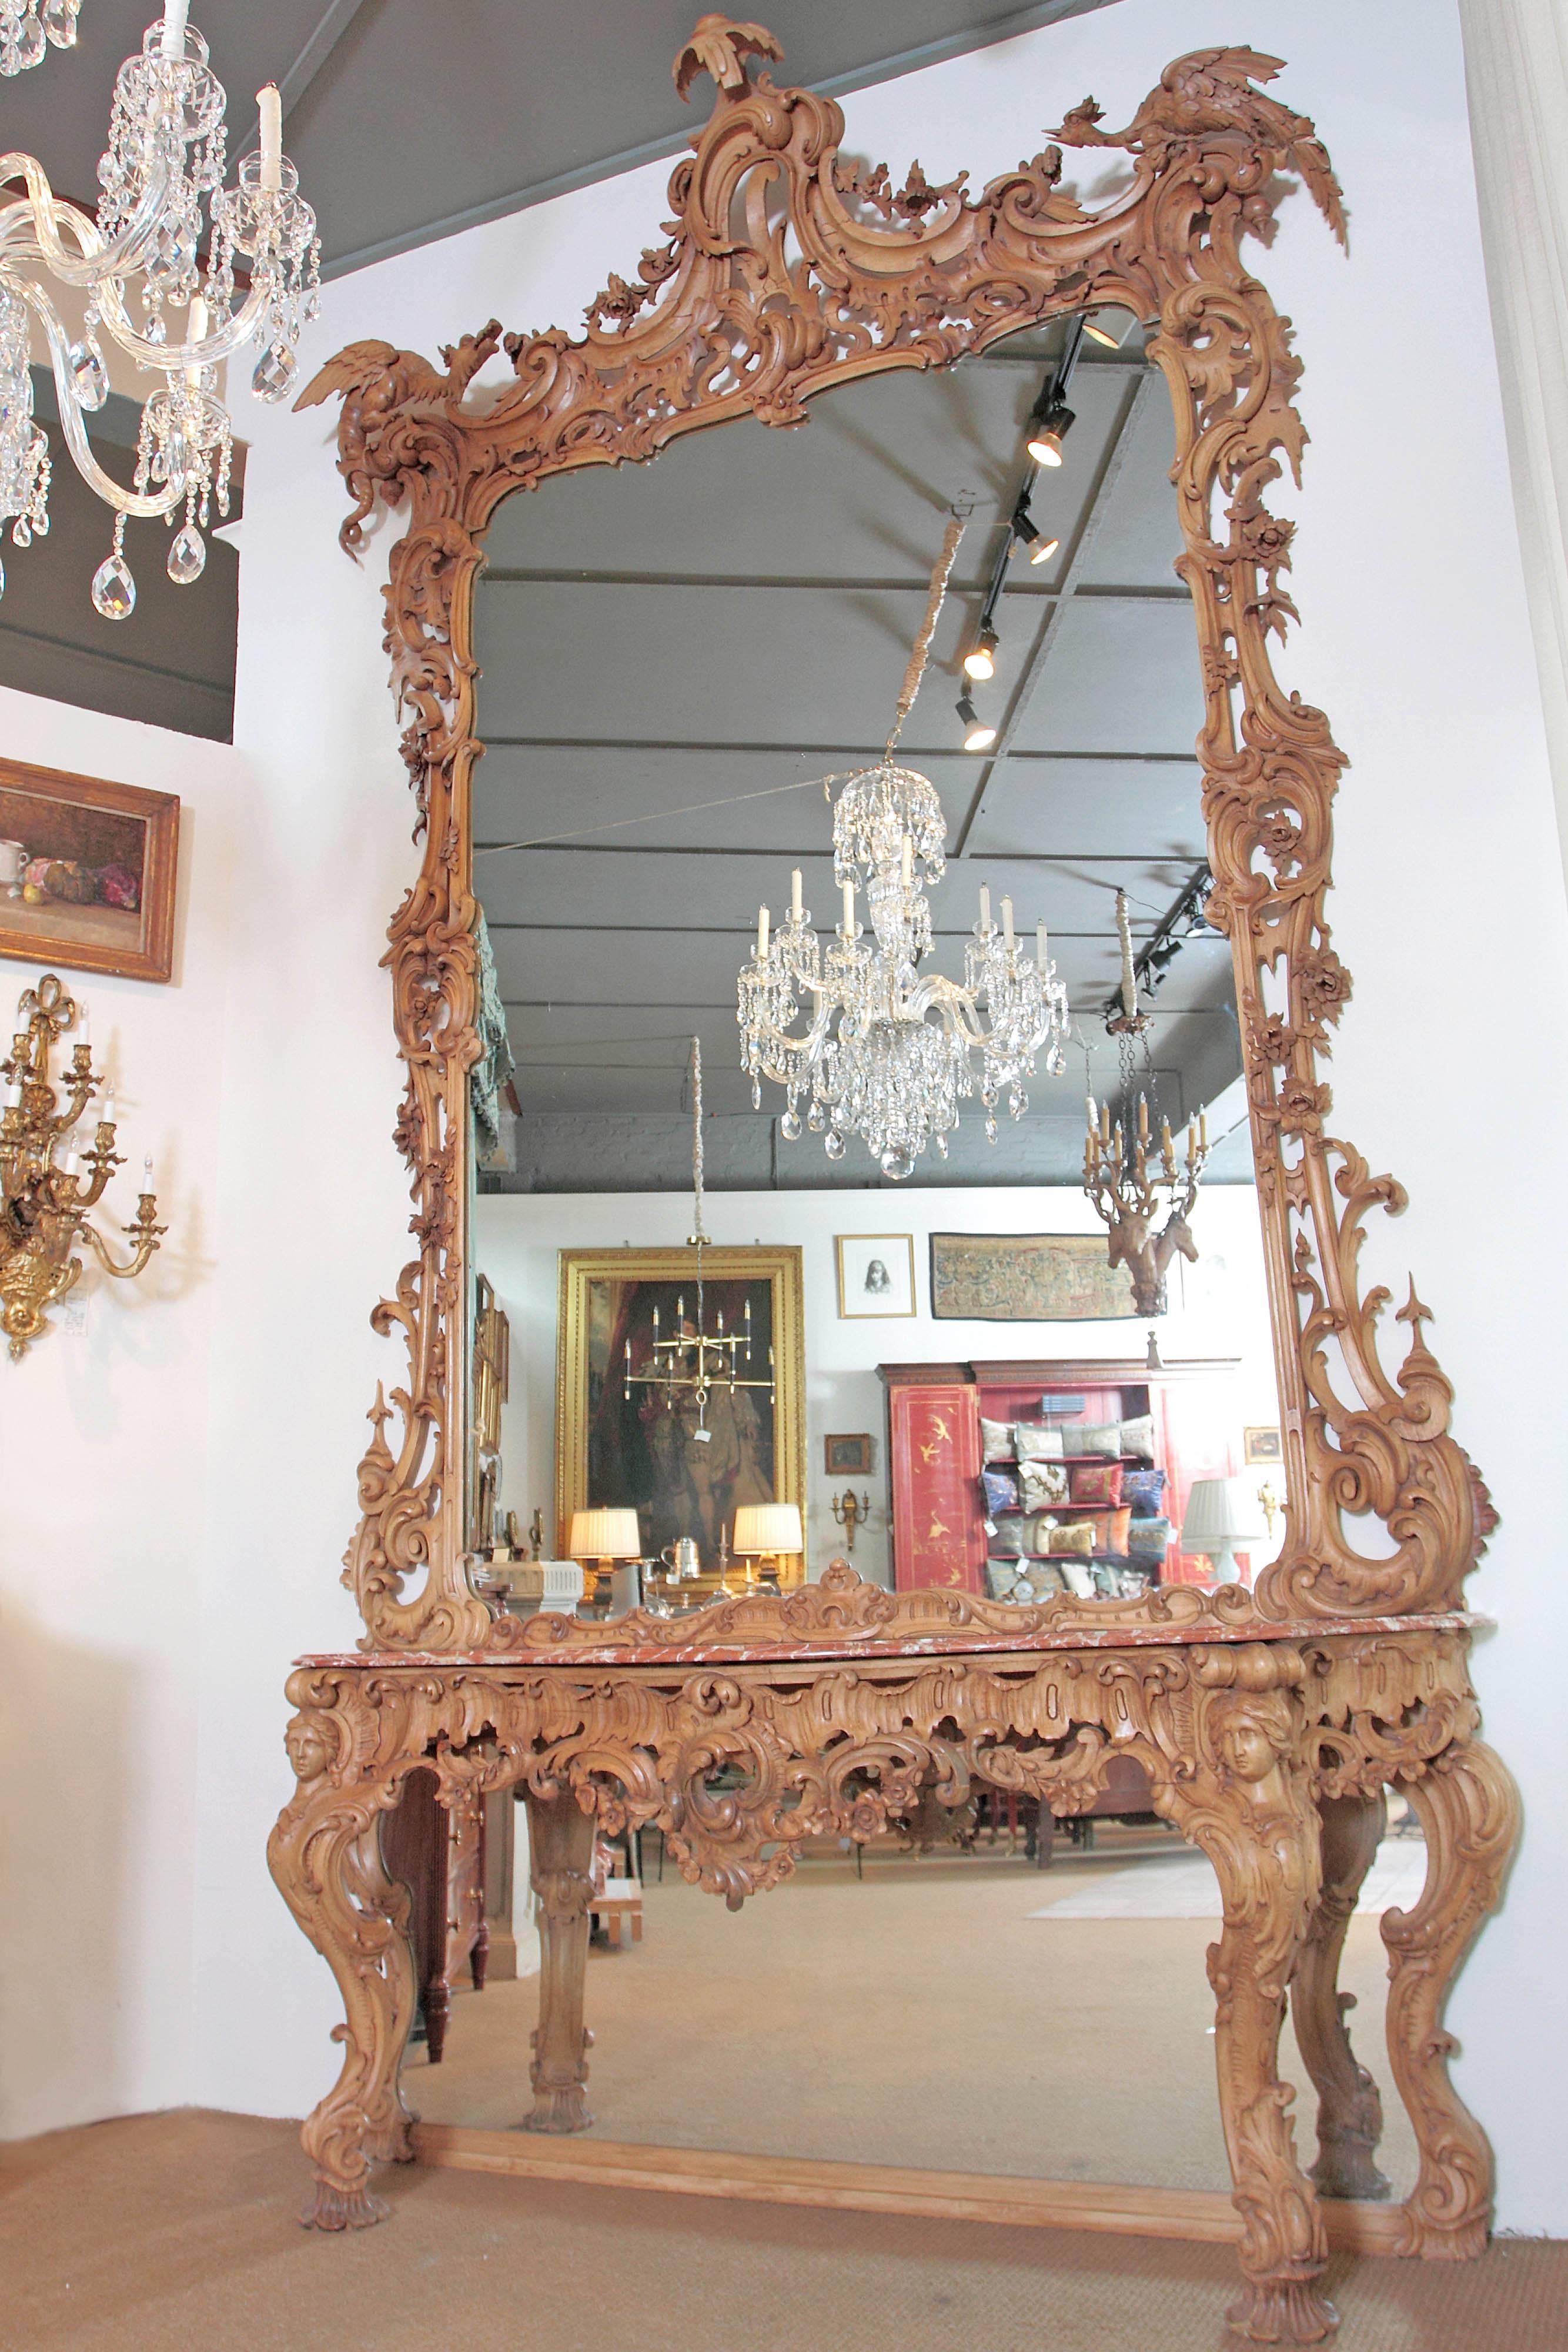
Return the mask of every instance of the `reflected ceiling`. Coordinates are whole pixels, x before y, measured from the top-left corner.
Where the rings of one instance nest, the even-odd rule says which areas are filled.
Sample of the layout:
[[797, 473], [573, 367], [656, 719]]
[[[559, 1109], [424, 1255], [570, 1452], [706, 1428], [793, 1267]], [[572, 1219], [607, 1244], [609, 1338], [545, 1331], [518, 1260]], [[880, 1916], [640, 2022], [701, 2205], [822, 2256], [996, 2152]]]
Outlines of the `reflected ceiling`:
[[[955, 708], [961, 666], [1020, 474], [1023, 426], [1056, 340], [1034, 335], [936, 376], [890, 375], [821, 396], [803, 426], [781, 431], [749, 420], [686, 437], [649, 465], [570, 476], [507, 501], [493, 523], [476, 603], [479, 729], [488, 747], [475, 782], [476, 861], [517, 1061], [519, 1188], [682, 1190], [690, 1180], [685, 1088], [688, 1036], [703, 1037], [712, 1183], [859, 1186], [884, 1181], [858, 1143], [835, 1166], [814, 1138], [779, 1139], [777, 1088], [756, 1114], [737, 1059], [734, 984], [763, 902], [780, 912], [797, 864], [821, 929], [834, 919], [830, 813], [817, 778], [873, 759], [885, 736], [950, 503], [974, 507], [923, 688], [900, 751], [938, 787], [949, 822], [949, 872], [933, 894], [937, 966], [957, 975], [980, 885], [1011, 895], [1026, 930], [1043, 916], [1104, 1091], [1114, 1064], [1098, 1012], [1117, 981], [1114, 890], [1130, 892], [1136, 940], [1148, 938], [1204, 855], [1194, 742], [1202, 717], [1190, 600], [1172, 567], [1180, 545], [1168, 476], [1175, 439], [1166, 385], [1134, 344], [1080, 361], [1064, 466], [1038, 477], [1033, 512], [1060, 551], [1039, 568], [1015, 557], [999, 608], [998, 676], [975, 698], [1002, 732], [993, 756], [966, 755]], [[1172, 1121], [1213, 1098], [1239, 1069], [1228, 947], [1209, 933], [1181, 950], [1160, 993], [1153, 1054]], [[943, 1162], [927, 1153], [919, 1181], [1071, 1181], [1081, 1168], [1083, 1060], [1075, 1049], [1066, 1076], [1035, 1084], [1030, 1116], [987, 1147], [976, 1110]]]

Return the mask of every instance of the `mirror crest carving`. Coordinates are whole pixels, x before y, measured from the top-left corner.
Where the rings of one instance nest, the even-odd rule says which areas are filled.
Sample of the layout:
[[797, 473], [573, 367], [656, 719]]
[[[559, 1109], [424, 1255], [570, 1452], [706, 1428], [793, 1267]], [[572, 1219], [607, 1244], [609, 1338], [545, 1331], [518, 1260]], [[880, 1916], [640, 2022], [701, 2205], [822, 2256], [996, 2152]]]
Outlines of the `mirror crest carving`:
[[[1305, 446], [1289, 327], [1240, 257], [1241, 237], [1269, 236], [1282, 173], [1296, 173], [1343, 244], [1342, 193], [1311, 121], [1264, 94], [1281, 62], [1241, 47], [1202, 50], [1171, 63], [1125, 130], [1106, 133], [1092, 100], [1074, 109], [1041, 152], [977, 193], [850, 162], [838, 105], [747, 68], [780, 51], [762, 27], [706, 16], [674, 67], [682, 95], [705, 72], [717, 87], [714, 111], [671, 178], [666, 238], [590, 305], [585, 333], [503, 334], [496, 320], [429, 360], [375, 341], [354, 343], [321, 368], [298, 405], [340, 396], [339, 464], [355, 503], [340, 536], [357, 553], [378, 505], [409, 513], [409, 529], [391, 551], [385, 639], [423, 845], [422, 871], [389, 929], [395, 1028], [408, 1076], [394, 1137], [411, 1169], [416, 1252], [371, 1319], [407, 1345], [407, 1381], [374, 1404], [346, 1572], [374, 1650], [525, 1652], [544, 1637], [523, 1621], [494, 1618], [465, 1576], [463, 1519], [468, 1071], [477, 1056], [470, 782], [477, 757], [472, 596], [487, 523], [503, 498], [578, 467], [649, 458], [682, 434], [743, 415], [797, 425], [816, 393], [893, 368], [942, 368], [1023, 328], [1109, 303], [1159, 323], [1147, 347], [1174, 399], [1182, 573], [1193, 597], [1206, 718], [1197, 745], [1215, 885], [1207, 917], [1231, 941], [1269, 1284], [1289, 1491], [1287, 1542], [1255, 1590], [1175, 1588], [1124, 1604], [1058, 1598], [1033, 1609], [922, 1593], [821, 1602], [889, 1643], [931, 1637], [934, 1609], [1009, 1632], [1359, 1618], [1454, 1609], [1494, 1518], [1482, 1485], [1449, 1430], [1452, 1390], [1423, 1336], [1429, 1311], [1410, 1285], [1403, 1362], [1388, 1371], [1377, 1348], [1385, 1289], [1360, 1287], [1357, 1259], [1368, 1215], [1404, 1207], [1403, 1189], [1327, 1129], [1333, 1100], [1322, 1069], [1351, 985], [1325, 918], [1340, 753], [1324, 719], [1276, 679], [1270, 646], [1297, 615], [1285, 586], [1293, 526], [1268, 511], [1264, 492]], [[779, 1602], [758, 1600], [684, 1621], [682, 1638], [770, 1646], [792, 1634]], [[1064, 147], [1124, 151], [1131, 184], [1099, 211], [1084, 210], [1061, 185]], [[669, 1638], [655, 1619], [601, 1631], [551, 1620], [572, 1647]], [[497, 394], [470, 395], [479, 370], [504, 351], [514, 377]], [[1387, 1551], [1362, 1551], [1352, 1530], [1362, 1514], [1384, 1523]]]

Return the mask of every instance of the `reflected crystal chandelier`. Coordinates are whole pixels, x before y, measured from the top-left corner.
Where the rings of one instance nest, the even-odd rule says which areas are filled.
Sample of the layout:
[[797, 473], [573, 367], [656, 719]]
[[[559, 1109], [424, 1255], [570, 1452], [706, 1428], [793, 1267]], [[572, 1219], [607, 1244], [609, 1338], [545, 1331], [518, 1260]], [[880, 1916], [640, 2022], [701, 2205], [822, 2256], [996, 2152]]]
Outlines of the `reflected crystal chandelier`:
[[[849, 775], [833, 813], [834, 872], [842, 895], [842, 923], [824, 952], [801, 902], [801, 873], [792, 874], [790, 915], [770, 937], [768, 908], [760, 909], [756, 948], [737, 978], [742, 1059], [758, 1108], [762, 1076], [785, 1086], [789, 1101], [779, 1129], [791, 1141], [800, 1134], [800, 1100], [809, 1097], [808, 1125], [824, 1135], [828, 1158], [841, 1159], [851, 1134], [859, 1134], [891, 1178], [904, 1179], [932, 1139], [943, 1157], [963, 1100], [979, 1090], [988, 1140], [997, 1139], [996, 1110], [1004, 1093], [1015, 1119], [1028, 1108], [1024, 1087], [1043, 1047], [1047, 1074], [1061, 1073], [1069, 1017], [1066, 992], [1050, 958], [1042, 922], [1032, 960], [1015, 939], [1011, 900], [1001, 899], [1001, 925], [991, 920], [988, 891], [981, 889], [979, 919], [966, 944], [963, 982], [918, 970], [932, 942], [931, 913], [922, 886], [944, 876], [946, 827], [938, 795], [927, 778], [894, 761], [898, 736], [917, 691], [964, 523], [957, 517], [949, 527], [883, 757], [874, 767]], [[854, 914], [857, 887], [865, 889], [872, 937], [867, 939]]]
[[693, 1130], [694, 1230], [687, 1242], [695, 1251], [696, 1318], [695, 1327], [688, 1325], [685, 1293], [678, 1294], [674, 1333], [661, 1333], [658, 1304], [653, 1307], [653, 1339], [643, 1369], [634, 1370], [631, 1339], [624, 1343], [623, 1398], [630, 1402], [633, 1388], [657, 1389], [672, 1412], [680, 1395], [690, 1395], [697, 1407], [697, 1423], [690, 1433], [693, 1443], [708, 1444], [713, 1436], [705, 1418], [713, 1390], [766, 1389], [772, 1402], [775, 1392], [774, 1350], [769, 1345], [768, 1378], [740, 1374], [739, 1363], [753, 1364], [752, 1308], [747, 1296], [741, 1327], [727, 1334], [722, 1308], [717, 1310], [716, 1333], [706, 1332], [704, 1253], [709, 1241], [704, 1227], [704, 1156], [700, 1040], [694, 1035], [691, 1044]]
[[[284, 399], [294, 381], [298, 337], [318, 309], [319, 248], [314, 214], [298, 194], [298, 173], [281, 151], [281, 100], [271, 85], [258, 94], [261, 146], [240, 161], [234, 187], [225, 187], [226, 95], [209, 68], [206, 41], [186, 20], [187, 0], [172, 0], [117, 75], [97, 218], [56, 195], [35, 159], [14, 152], [0, 162], [0, 179], [25, 191], [0, 207], [0, 528], [8, 518], [17, 547], [48, 530], [49, 446], [35, 421], [29, 364], [35, 320], [48, 349], [65, 439], [79, 474], [116, 513], [110, 551], [92, 580], [92, 602], [105, 619], [125, 619], [137, 593], [122, 548], [127, 519], [178, 518], [166, 564], [177, 585], [202, 574], [211, 505], [227, 513], [233, 428], [216, 388], [218, 366], [253, 339], [264, 346], [251, 378], [253, 392], [269, 403]], [[101, 336], [162, 379], [142, 405], [131, 488], [106, 474], [93, 456], [83, 417], [102, 407], [110, 390]], [[70, 341], [41, 273], [88, 297], [82, 333]], [[236, 307], [236, 279], [243, 267], [250, 281]], [[169, 312], [183, 312], [172, 342]], [[128, 307], [134, 285], [139, 320]]]
[[80, 0], [0, 0], [0, 77], [9, 79], [43, 62], [48, 46], [68, 49], [76, 45]]

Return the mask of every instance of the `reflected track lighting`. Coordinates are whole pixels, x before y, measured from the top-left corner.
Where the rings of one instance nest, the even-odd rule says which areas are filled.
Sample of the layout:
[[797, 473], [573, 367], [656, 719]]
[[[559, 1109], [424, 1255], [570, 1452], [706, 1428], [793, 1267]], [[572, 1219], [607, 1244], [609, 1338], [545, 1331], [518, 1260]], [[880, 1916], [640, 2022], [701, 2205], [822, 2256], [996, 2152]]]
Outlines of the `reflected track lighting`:
[[995, 674], [995, 654], [998, 641], [995, 628], [987, 621], [980, 625], [975, 644], [964, 656], [963, 668], [968, 678], [981, 681], [989, 680]]
[[1138, 324], [1135, 314], [1122, 306], [1108, 306], [1084, 317], [1082, 333], [1105, 348], [1118, 349], [1124, 345]]
[[1014, 538], [1024, 545], [1031, 565], [1037, 565], [1048, 561], [1060, 548], [1060, 539], [1049, 537], [1040, 530], [1025, 505], [1020, 503], [1009, 520]]
[[1041, 407], [1031, 418], [1027, 445], [1029, 454], [1038, 466], [1056, 467], [1063, 464], [1061, 443], [1075, 421], [1074, 413], [1058, 399], [1053, 399]]
[[997, 740], [998, 729], [981, 720], [970, 696], [966, 692], [958, 698], [956, 708], [958, 715], [965, 727], [964, 750], [967, 752], [982, 752], [991, 748]]

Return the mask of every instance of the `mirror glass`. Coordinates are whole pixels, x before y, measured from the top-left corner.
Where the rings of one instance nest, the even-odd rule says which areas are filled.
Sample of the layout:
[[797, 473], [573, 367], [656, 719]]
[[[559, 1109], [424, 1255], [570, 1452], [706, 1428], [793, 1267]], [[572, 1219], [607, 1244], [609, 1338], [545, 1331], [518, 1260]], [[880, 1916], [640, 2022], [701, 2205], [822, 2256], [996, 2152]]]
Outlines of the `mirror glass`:
[[[510, 1344], [493, 1334], [480, 1581], [513, 1609], [583, 1586], [583, 1609], [679, 1611], [723, 1592], [816, 1578], [836, 1555], [873, 1581], [967, 1590], [1007, 1604], [1067, 1591], [1108, 1606], [1162, 1584], [1252, 1578], [1281, 1543], [1285, 1477], [1228, 945], [1201, 920], [1208, 877], [1195, 740], [1204, 718], [1190, 599], [1178, 573], [1170, 397], [1127, 319], [1097, 341], [1058, 323], [939, 374], [890, 373], [823, 395], [796, 430], [740, 422], [687, 436], [649, 466], [585, 470], [511, 499], [496, 517], [475, 602], [483, 760], [475, 787], [476, 866], [514, 1066], [478, 1166], [473, 1263]], [[1209, 1866], [1151, 1814], [1143, 1772], [1130, 1759], [1092, 1817], [1067, 1822], [989, 1791], [952, 1812], [934, 1800], [865, 1850], [809, 1843], [794, 1877], [735, 1916], [683, 1882], [656, 1830], [614, 1851], [588, 1981], [595, 2130], [609, 2139], [1028, 2176], [1225, 2189], [1203, 1956], [1219, 1910]], [[743, 1071], [736, 986], [791, 914], [792, 878], [825, 951], [844, 916], [832, 822], [845, 776], [878, 762], [951, 515], [967, 522], [899, 761], [930, 782], [946, 836], [910, 859], [932, 931], [918, 970], [957, 982], [1012, 920], [1018, 955], [1036, 958], [1039, 922], [1070, 1011], [1059, 1055], [996, 1101], [994, 1142], [978, 1087], [904, 1179], [779, 1084]], [[501, 2127], [524, 2115], [537, 1981], [523, 1808], [497, 1798], [465, 1865], [485, 1893], [492, 1979], [480, 1995], [455, 1965], [450, 2037], [410, 2049], [407, 2094], [426, 2118]], [[1361, 1999], [1363, 2055], [1385, 2082], [1376, 1909], [1414, 1897], [1424, 1859], [1415, 1823], [1394, 1823], [1351, 1929], [1342, 1982]], [[1035, 464], [1025, 446], [1074, 348], [1060, 463]], [[694, 1235], [694, 1038], [700, 1047], [704, 1265]], [[1414, 2148], [1393, 2106], [1381, 2160], [1399, 2189], [1414, 2179]], [[1118, 1135], [1128, 1263], [1112, 1265], [1105, 1220]], [[1143, 1026], [1119, 1029], [1124, 896]], [[1135, 1263], [1182, 1207], [1189, 1133], [1202, 1180], [1167, 1250]]]

